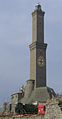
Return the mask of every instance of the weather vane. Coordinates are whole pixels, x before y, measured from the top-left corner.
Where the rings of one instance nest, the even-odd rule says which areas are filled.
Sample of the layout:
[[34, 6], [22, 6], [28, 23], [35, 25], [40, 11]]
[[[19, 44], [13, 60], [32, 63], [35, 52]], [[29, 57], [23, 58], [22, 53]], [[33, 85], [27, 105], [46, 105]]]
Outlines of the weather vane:
[[39, 1], [35, 7], [37, 8], [35, 9], [37, 9], [41, 7], [40, 3]]
[[40, 5], [40, 2], [38, 2], [37, 5]]

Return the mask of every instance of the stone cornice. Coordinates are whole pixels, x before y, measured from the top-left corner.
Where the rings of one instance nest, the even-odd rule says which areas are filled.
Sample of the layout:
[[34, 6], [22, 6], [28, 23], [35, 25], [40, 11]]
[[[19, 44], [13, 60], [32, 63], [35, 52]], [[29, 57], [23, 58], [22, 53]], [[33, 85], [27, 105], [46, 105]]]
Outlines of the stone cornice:
[[42, 14], [44, 17], [45, 12], [40, 10], [39, 12], [39, 10], [35, 10], [35, 12], [34, 10], [32, 14], [34, 17], [34, 15], [38, 13], [38, 14]]
[[30, 44], [29, 46], [30, 50], [34, 49], [35, 48], [40, 49], [38, 48], [42, 49], [46, 49], [47, 48], [47, 44], [45, 43], [33, 42], [35, 43]]

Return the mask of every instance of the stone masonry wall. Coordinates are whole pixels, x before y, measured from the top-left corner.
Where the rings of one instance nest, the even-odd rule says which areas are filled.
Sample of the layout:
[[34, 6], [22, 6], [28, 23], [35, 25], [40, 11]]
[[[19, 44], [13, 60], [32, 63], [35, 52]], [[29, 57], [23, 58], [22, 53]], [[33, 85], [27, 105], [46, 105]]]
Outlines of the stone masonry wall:
[[15, 116], [0, 116], [0, 119], [62, 119], [62, 112], [59, 106], [58, 107], [58, 102], [54, 99], [49, 101], [48, 101], [46, 105], [46, 111], [45, 116], [37, 115], [39, 114], [35, 115], [25, 115], [27, 116], [22, 115], [19, 117], [18, 115], [18, 118], [15, 114]]

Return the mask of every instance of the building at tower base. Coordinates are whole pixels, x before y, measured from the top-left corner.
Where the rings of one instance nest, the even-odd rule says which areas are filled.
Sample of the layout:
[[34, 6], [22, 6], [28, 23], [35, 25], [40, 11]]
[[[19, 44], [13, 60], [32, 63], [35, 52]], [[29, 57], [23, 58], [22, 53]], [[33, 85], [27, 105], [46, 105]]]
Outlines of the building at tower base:
[[56, 96], [56, 94], [53, 89], [45, 86], [45, 87], [32, 88], [34, 84], [33, 82], [35, 81], [32, 80], [27, 81], [29, 82], [26, 86], [25, 90], [24, 94], [25, 93], [24, 97], [19, 101], [22, 103], [27, 104], [31, 104], [35, 102], [40, 103], [38, 102], [43, 103], [47, 102], [47, 100], [52, 98]]

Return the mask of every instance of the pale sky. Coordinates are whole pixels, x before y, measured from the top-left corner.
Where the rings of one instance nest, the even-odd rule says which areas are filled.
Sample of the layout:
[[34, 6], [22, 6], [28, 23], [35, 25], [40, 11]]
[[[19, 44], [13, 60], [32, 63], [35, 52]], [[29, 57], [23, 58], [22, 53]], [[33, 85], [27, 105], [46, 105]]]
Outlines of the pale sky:
[[5, 101], [9, 101], [10, 95], [16, 92], [18, 92], [19, 88], [29, 79], [30, 79], [30, 59], [29, 44], [31, 43], [32, 39], [32, 19], [31, 14], [38, 2], [39, 3], [42, 5], [42, 8], [45, 12], [45, 31], [44, 33], [45, 41], [48, 45], [47, 50], [47, 85], [52, 88], [58, 93], [61, 93], [62, 91], [62, 0], [0, 0], [0, 104]]

